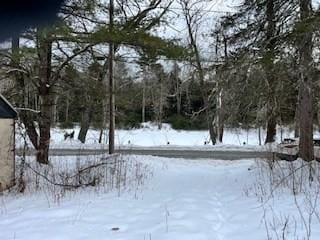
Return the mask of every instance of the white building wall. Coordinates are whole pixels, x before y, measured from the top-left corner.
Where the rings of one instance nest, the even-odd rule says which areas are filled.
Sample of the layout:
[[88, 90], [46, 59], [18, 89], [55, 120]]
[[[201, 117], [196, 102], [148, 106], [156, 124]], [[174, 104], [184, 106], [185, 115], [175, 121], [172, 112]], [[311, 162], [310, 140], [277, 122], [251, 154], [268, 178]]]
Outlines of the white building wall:
[[11, 186], [14, 182], [14, 166], [15, 168], [14, 161], [14, 120], [12, 119], [0, 119], [0, 191], [1, 191]]

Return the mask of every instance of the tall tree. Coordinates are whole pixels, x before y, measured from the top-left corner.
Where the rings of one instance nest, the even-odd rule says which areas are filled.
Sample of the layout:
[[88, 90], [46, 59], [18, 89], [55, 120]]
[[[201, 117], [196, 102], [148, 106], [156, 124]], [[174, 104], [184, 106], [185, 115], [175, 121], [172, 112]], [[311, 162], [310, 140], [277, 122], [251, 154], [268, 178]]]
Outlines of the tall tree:
[[[108, 75], [109, 79], [109, 143], [109, 154], [113, 154], [115, 150], [115, 91], [113, 71], [114, 69], [114, 45], [112, 41], [109, 44], [109, 69], [108, 67], [109, 73]], [[109, 27], [111, 32], [111, 34], [114, 28], [114, 2], [115, 1], [111, 0], [109, 2]]]
[[263, 66], [265, 70], [267, 81], [267, 87], [268, 85], [267, 94], [267, 133], [265, 143], [270, 143], [275, 142], [276, 133], [277, 117], [278, 113], [277, 108], [278, 108], [277, 104], [276, 95], [276, 74], [274, 68], [276, 53], [277, 42], [276, 35], [276, 24], [275, 9], [276, 5], [274, 0], [267, 0], [266, 3], [266, 33], [265, 40], [266, 44], [264, 57], [263, 62], [264, 60]]
[[201, 95], [203, 103], [203, 110], [205, 114], [206, 118], [206, 122], [208, 127], [212, 144], [215, 145], [217, 140], [217, 134], [216, 129], [214, 123], [214, 118], [212, 110], [213, 104], [212, 91], [208, 91], [206, 84], [205, 77], [205, 68], [202, 61], [197, 37], [197, 31], [199, 27], [199, 23], [202, 17], [203, 17], [201, 11], [191, 8], [201, 2], [203, 1], [197, 1], [193, 2], [188, 0], [180, 0], [180, 4], [182, 8], [183, 14], [185, 21], [188, 33], [188, 39], [190, 47], [192, 50], [192, 54], [193, 56], [191, 60], [194, 65], [197, 72], [197, 76], [199, 80]]
[[[110, 0], [108, 8], [102, 7], [101, 9], [103, 13], [106, 9], [108, 10], [109, 22], [107, 23], [97, 23], [97, 30], [92, 36], [92, 40], [99, 44], [108, 43], [109, 47], [109, 56], [104, 66], [108, 66], [108, 71], [104, 69], [102, 74], [105, 78], [108, 72], [109, 87], [109, 152], [113, 154], [114, 150], [115, 106], [115, 90], [113, 86], [112, 70], [113, 60], [119, 49], [123, 47], [130, 47], [134, 49], [147, 52], [153, 56], [164, 55], [173, 55], [177, 56], [182, 53], [180, 48], [172, 42], [151, 34], [151, 30], [159, 24], [162, 18], [167, 11], [172, 2], [171, 0], [167, 1], [160, 0], [136, 1], [118, 1], [116, 5]], [[163, 7], [160, 6], [161, 2], [165, 4]], [[100, 3], [103, 7], [103, 2]]]
[[313, 59], [312, 55], [313, 51], [313, 32], [311, 27], [310, 29], [310, 20], [312, 19], [313, 15], [311, 0], [299, 0], [300, 12], [300, 20], [297, 24], [297, 45], [299, 52], [299, 95], [300, 99], [299, 104], [300, 121], [299, 122], [300, 128], [300, 132], [299, 151], [300, 157], [306, 161], [310, 161], [314, 159], [313, 136], [313, 71], [314, 73], [313, 64]]
[[[11, 71], [23, 72], [24, 84], [27, 82], [31, 83], [36, 90], [37, 100], [40, 112], [37, 116], [29, 114], [24, 120], [28, 135], [37, 152], [37, 160], [39, 163], [48, 164], [49, 160], [50, 132], [53, 118], [54, 101], [56, 94], [56, 88], [65, 67], [79, 55], [86, 51], [91, 44], [81, 44], [74, 46], [74, 50], [70, 52], [66, 52], [61, 48], [61, 44], [65, 44], [69, 42], [78, 42], [77, 37], [70, 35], [71, 27], [63, 23], [59, 23], [45, 28], [32, 29], [26, 33], [23, 33], [23, 37], [28, 39], [34, 43], [34, 47], [23, 46], [24, 51], [20, 51], [20, 57], [23, 53], [26, 55], [20, 58], [18, 67], [16, 61]], [[13, 44], [13, 52], [16, 52], [17, 44]], [[35, 121], [38, 121], [38, 132], [36, 129]], [[32, 60], [30, 63], [30, 57]]]
[[230, 44], [231, 44], [238, 54], [246, 55], [252, 59], [256, 58], [256, 64], [260, 64], [265, 71], [266, 91], [265, 95], [266, 113], [266, 123], [267, 133], [265, 143], [275, 142], [277, 119], [279, 113], [277, 103], [277, 76], [274, 67], [279, 48], [279, 37], [283, 12], [286, 11], [289, 4], [281, 0], [245, 0], [241, 5], [239, 11], [232, 15], [225, 17], [222, 24], [230, 34], [229, 35]]

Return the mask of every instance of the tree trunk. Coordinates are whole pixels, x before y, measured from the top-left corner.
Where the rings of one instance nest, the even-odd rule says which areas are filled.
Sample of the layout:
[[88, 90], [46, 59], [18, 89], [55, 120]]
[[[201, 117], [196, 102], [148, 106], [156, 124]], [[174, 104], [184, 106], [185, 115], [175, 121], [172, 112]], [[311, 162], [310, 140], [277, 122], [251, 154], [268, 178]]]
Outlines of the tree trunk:
[[33, 120], [33, 116], [29, 116], [32, 114], [30, 114], [25, 111], [20, 114], [20, 118], [22, 121], [26, 130], [28, 137], [30, 140], [33, 146], [37, 151], [39, 147], [39, 136], [36, 130], [36, 128], [35, 124]]
[[[114, 66], [113, 62], [114, 60], [114, 44], [110, 42], [109, 47], [109, 143], [109, 154], [114, 154], [115, 150], [115, 95], [114, 78], [113, 74]], [[113, 27], [114, 21], [113, 23], [114, 13], [114, 4], [113, 0], [110, 0], [109, 9], [109, 15], [110, 21], [109, 23], [111, 31], [113, 31]]]
[[58, 115], [59, 117], [57, 107], [59, 96], [56, 95], [54, 98], [53, 114], [53, 123], [55, 127], [56, 125], [57, 124], [59, 120]]
[[178, 67], [177, 63], [175, 63], [174, 68], [174, 77], [176, 82], [175, 83], [175, 88], [176, 106], [176, 111], [177, 115], [179, 115], [181, 114], [182, 96], [182, 85], [179, 78]]
[[312, 161], [314, 156], [313, 141], [313, 114], [312, 103], [313, 105], [312, 98], [312, 91], [310, 87], [308, 82], [302, 82], [300, 88], [302, 89], [301, 93], [302, 93], [301, 99], [300, 116], [300, 133], [299, 150], [300, 156], [303, 160], [308, 161]]
[[70, 101], [68, 95], [66, 98], [66, 102], [65, 117], [65, 122], [68, 123], [69, 121], [69, 111]]
[[299, 110], [300, 106], [300, 89], [299, 92], [298, 97], [297, 104], [295, 112], [294, 123], [294, 138], [299, 138], [300, 136], [300, 108]]
[[51, 68], [52, 46], [52, 42], [47, 37], [45, 31], [41, 32], [38, 31], [38, 37], [37, 42], [39, 62], [39, 85], [38, 89], [40, 100], [40, 107], [39, 130], [40, 139], [39, 142], [39, 146], [37, 154], [37, 162], [44, 164], [49, 164], [49, 154], [50, 136], [50, 132], [52, 121], [52, 112], [54, 97], [52, 92], [51, 83], [50, 85], [52, 66]]
[[[219, 142], [221, 143], [223, 142], [224, 126], [225, 117], [224, 108], [224, 91], [223, 87], [218, 81], [222, 79], [218, 77], [217, 82], [217, 89], [219, 89], [217, 97], [217, 106], [218, 122], [217, 120], [218, 135], [217, 137]], [[224, 59], [225, 63], [227, 63], [229, 58], [228, 53], [228, 42], [227, 38], [223, 32], [223, 36], [224, 54]], [[222, 73], [222, 77], [224, 78], [228, 78], [229, 77]], [[216, 51], [218, 50], [217, 48]]]
[[276, 132], [276, 122], [275, 117], [271, 116], [268, 118], [267, 125], [267, 133], [265, 143], [270, 143], [275, 142]]
[[217, 136], [216, 130], [214, 122], [214, 117], [212, 116], [211, 109], [212, 105], [211, 100], [209, 97], [208, 91], [205, 85], [205, 81], [204, 70], [201, 61], [200, 54], [197, 43], [192, 26], [193, 17], [190, 12], [188, 3], [189, 4], [188, 0], [183, 2], [184, 16], [186, 21], [188, 32], [190, 44], [192, 48], [195, 59], [195, 63], [197, 72], [198, 73], [201, 95], [203, 102], [203, 106], [206, 118], [206, 120], [212, 144], [214, 145], [216, 144]]
[[209, 127], [209, 133], [212, 144], [213, 145], [215, 145], [217, 140], [217, 133], [214, 125], [215, 125], [213, 121], [212, 120], [210, 125], [210, 123], [208, 123]]
[[[107, 107], [107, 103], [105, 99], [103, 99], [102, 104], [102, 119], [100, 131], [99, 138], [99, 143], [100, 145], [103, 141], [103, 136], [105, 129], [106, 131], [107, 125], [106, 127], [107, 119], [107, 114], [108, 110]], [[103, 86], [105, 86], [104, 83]]]
[[110, 50], [109, 63], [109, 143], [109, 154], [113, 154], [115, 151], [115, 95], [114, 86], [113, 67], [113, 63], [114, 45], [112, 44], [109, 45]]
[[276, 83], [274, 69], [275, 47], [276, 47], [275, 34], [276, 28], [275, 21], [275, 17], [274, 0], [268, 0], [267, 3], [266, 16], [267, 14], [267, 24], [266, 43], [267, 41], [266, 49], [265, 64], [264, 64], [266, 75], [268, 88], [267, 91], [267, 133], [265, 143], [270, 143], [275, 142], [276, 132], [277, 118], [276, 93]]
[[223, 114], [222, 99], [222, 91], [221, 89], [217, 95], [217, 106], [216, 117], [217, 139], [221, 144], [223, 140], [224, 124], [224, 118]]
[[86, 108], [83, 113], [81, 124], [80, 133], [79, 131], [78, 140], [81, 141], [83, 143], [85, 143], [86, 139], [86, 136], [90, 126], [91, 118], [91, 114], [89, 109], [87, 108]]
[[[298, 41], [299, 52], [300, 58], [300, 92], [301, 93], [300, 100], [300, 133], [299, 150], [299, 154], [302, 159], [306, 161], [312, 161], [314, 157], [313, 134], [313, 108], [312, 73], [313, 61], [312, 57], [313, 47], [313, 41], [312, 39], [313, 35], [311, 31], [307, 29], [302, 33], [301, 32]], [[300, 11], [302, 25], [306, 23], [312, 15], [311, 0], [300, 0]]]
[[317, 121], [318, 133], [320, 130], [320, 102], [318, 102], [316, 106], [317, 108]]
[[162, 124], [163, 108], [164, 103], [163, 98], [164, 98], [163, 89], [163, 81], [165, 80], [161, 79], [160, 82], [161, 80], [160, 87], [160, 97], [159, 102], [160, 100], [159, 104], [158, 117], [158, 129], [160, 130], [162, 128]]
[[[37, 153], [37, 161], [40, 163], [44, 164], [48, 164], [49, 162], [49, 156], [50, 136], [50, 132], [52, 121], [52, 115], [53, 99], [49, 91], [46, 90], [40, 90], [40, 98], [41, 96], [40, 104], [40, 108], [39, 131], [40, 137], [38, 150]], [[46, 86], [42, 86], [43, 89], [47, 89], [47, 87]]]
[[144, 69], [144, 75], [142, 81], [143, 81], [142, 85], [143, 83], [142, 96], [142, 114], [141, 112], [142, 116], [142, 122], [145, 122], [145, 116], [146, 100], [146, 74], [147, 76], [146, 66]]
[[181, 98], [182, 94], [181, 93], [181, 89], [177, 90], [179, 91], [177, 94], [176, 100], [177, 110], [176, 108], [177, 112], [176, 110], [177, 115], [180, 115], [181, 113], [181, 104], [182, 100]]
[[258, 132], [258, 136], [259, 146], [263, 145], [262, 144], [261, 137], [261, 128], [259, 125]]

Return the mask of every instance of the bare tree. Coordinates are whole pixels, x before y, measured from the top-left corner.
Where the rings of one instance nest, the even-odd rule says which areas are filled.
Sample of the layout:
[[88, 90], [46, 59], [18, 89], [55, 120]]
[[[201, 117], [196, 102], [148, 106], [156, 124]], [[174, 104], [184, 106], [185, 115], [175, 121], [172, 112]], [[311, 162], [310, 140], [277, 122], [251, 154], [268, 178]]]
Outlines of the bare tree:
[[217, 134], [215, 126], [214, 119], [211, 109], [213, 107], [212, 96], [212, 91], [208, 91], [205, 80], [205, 69], [202, 62], [201, 58], [200, 51], [197, 39], [197, 34], [199, 26], [200, 21], [203, 15], [200, 9], [192, 8], [203, 2], [200, 0], [194, 1], [184, 0], [180, 0], [179, 2], [182, 8], [183, 13], [186, 25], [187, 25], [188, 36], [189, 44], [191, 49], [194, 57], [193, 61], [192, 61], [197, 72], [197, 76], [199, 80], [201, 95], [203, 102], [203, 110], [205, 114], [207, 124], [209, 131], [212, 144], [216, 144]]

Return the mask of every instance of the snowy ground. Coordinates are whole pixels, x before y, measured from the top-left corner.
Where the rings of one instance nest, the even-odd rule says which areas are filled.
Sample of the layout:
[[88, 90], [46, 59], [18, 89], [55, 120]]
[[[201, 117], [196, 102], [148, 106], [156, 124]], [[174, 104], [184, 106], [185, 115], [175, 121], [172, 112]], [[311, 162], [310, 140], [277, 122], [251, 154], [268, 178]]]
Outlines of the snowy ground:
[[[33, 240], [89, 240], [101, 239], [124, 240], [258, 240], [267, 239], [267, 228], [271, 239], [281, 239], [283, 231], [287, 239], [306, 239], [306, 231], [293, 200], [293, 196], [285, 190], [274, 193], [272, 199], [263, 204], [258, 200], [263, 192], [266, 192], [264, 198], [268, 198], [267, 187], [258, 180], [264, 177], [254, 160], [224, 161], [171, 159], [143, 156], [145, 157], [125, 157], [147, 165], [153, 174], [138, 191], [125, 191], [118, 197], [118, 191], [109, 191], [88, 188], [71, 192], [61, 199], [45, 191], [28, 191], [23, 195], [11, 193], [7, 193], [0, 197], [0, 239]], [[313, 240], [319, 239], [320, 233], [319, 221], [313, 219], [310, 225]], [[297, 195], [298, 201], [302, 200], [303, 195]], [[54, 158], [53, 165], [59, 160]], [[65, 158], [59, 162], [65, 164]], [[67, 162], [74, 162], [72, 157]]]
[[[144, 123], [142, 128], [127, 130], [116, 130], [115, 140], [117, 148], [155, 147], [168, 147], [172, 148], [177, 147], [196, 147], [203, 150], [216, 148], [220, 149], [237, 150], [255, 150], [264, 149], [264, 147], [259, 146], [259, 138], [258, 129], [233, 129], [227, 128], [224, 133], [223, 144], [219, 144], [214, 146], [204, 143], [209, 141], [209, 131], [197, 131], [175, 130], [169, 125], [165, 123], [160, 131], [155, 124], [149, 123]], [[74, 129], [64, 129], [54, 128], [51, 132], [51, 148], [104, 148], [107, 146], [98, 143], [100, 132], [99, 130], [90, 129], [87, 135], [87, 140], [85, 144], [83, 144], [76, 140], [79, 132], [79, 127], [75, 127]], [[278, 128], [277, 142], [280, 142], [284, 138], [293, 137], [293, 131], [286, 128], [282, 129]], [[64, 135], [66, 132], [70, 133], [75, 130], [75, 140], [64, 140]], [[263, 145], [266, 134], [264, 130], [261, 130], [261, 142]], [[21, 144], [22, 140], [18, 131], [17, 136], [17, 142]], [[106, 132], [103, 137], [103, 143], [107, 142]]]

